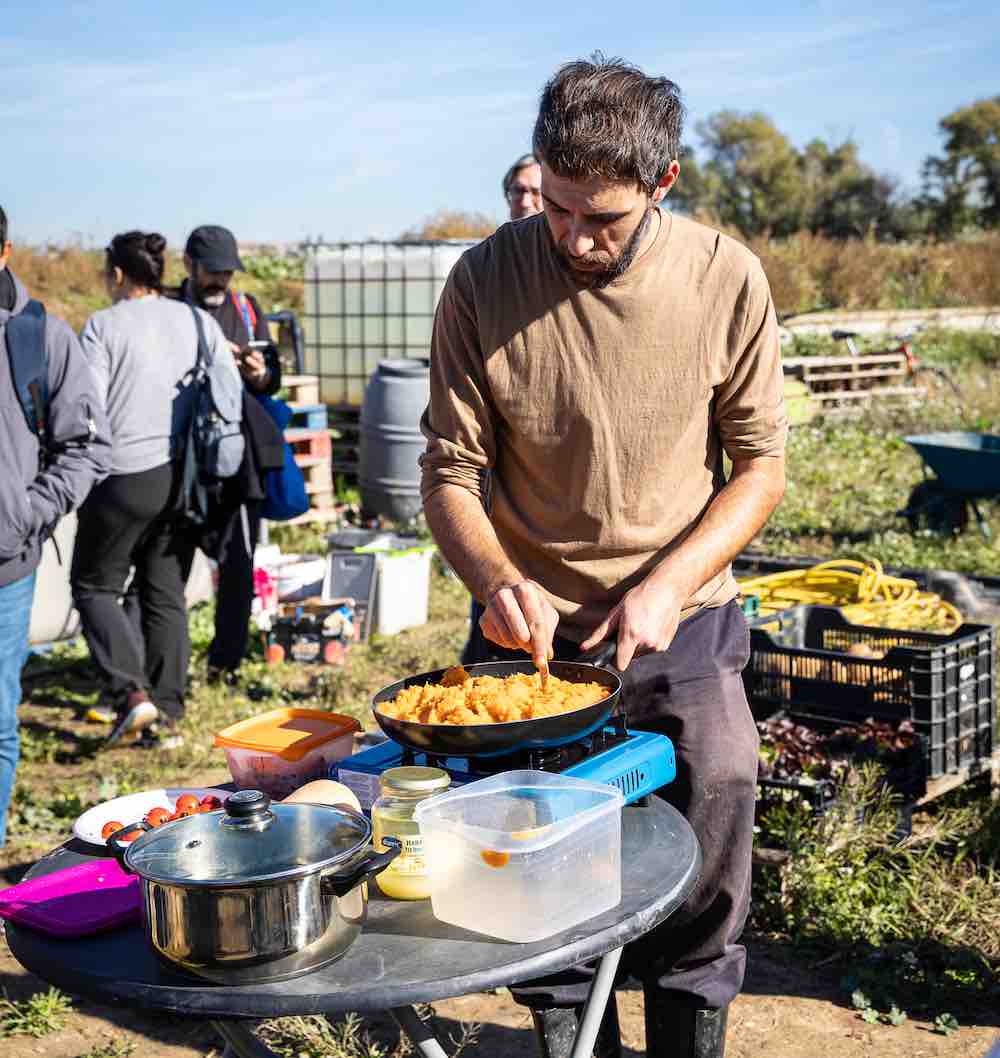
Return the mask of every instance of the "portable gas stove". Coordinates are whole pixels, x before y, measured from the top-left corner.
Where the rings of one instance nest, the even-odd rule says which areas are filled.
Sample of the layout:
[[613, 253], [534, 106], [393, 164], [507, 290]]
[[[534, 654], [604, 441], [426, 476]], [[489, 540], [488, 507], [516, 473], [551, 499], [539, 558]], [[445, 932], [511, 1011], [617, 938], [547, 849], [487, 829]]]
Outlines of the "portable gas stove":
[[586, 780], [614, 785], [622, 791], [626, 803], [637, 803], [674, 779], [676, 774], [674, 747], [670, 739], [664, 735], [630, 730], [620, 724], [611, 723], [600, 731], [574, 742], [551, 748], [526, 750], [502, 756], [465, 758], [451, 757], [447, 758], [415, 752], [387, 739], [331, 765], [329, 776], [352, 789], [366, 813], [380, 793], [379, 776], [387, 769], [403, 765], [422, 765], [443, 768], [450, 774], [454, 785], [460, 785], [504, 771], [528, 769], [562, 773]]

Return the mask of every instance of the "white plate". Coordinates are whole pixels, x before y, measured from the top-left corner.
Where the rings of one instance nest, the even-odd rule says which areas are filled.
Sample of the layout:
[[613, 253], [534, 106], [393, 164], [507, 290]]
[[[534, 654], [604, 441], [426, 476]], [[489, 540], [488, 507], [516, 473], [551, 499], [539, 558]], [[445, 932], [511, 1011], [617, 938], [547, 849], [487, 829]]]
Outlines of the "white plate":
[[101, 837], [101, 830], [107, 822], [114, 820], [126, 825], [142, 820], [149, 810], [157, 806], [168, 808], [172, 813], [177, 799], [184, 793], [195, 794], [199, 799], [211, 793], [223, 801], [232, 791], [213, 788], [182, 787], [178, 788], [163, 788], [136, 793], [115, 798], [92, 807], [78, 817], [73, 826], [73, 834], [82, 841], [103, 847], [106, 843]]

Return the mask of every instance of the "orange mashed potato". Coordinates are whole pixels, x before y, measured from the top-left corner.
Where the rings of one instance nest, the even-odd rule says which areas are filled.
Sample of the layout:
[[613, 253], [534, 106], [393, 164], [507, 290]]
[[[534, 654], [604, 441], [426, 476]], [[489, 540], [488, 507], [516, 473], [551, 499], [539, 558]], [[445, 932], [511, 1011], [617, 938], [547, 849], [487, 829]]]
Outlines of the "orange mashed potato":
[[573, 683], [550, 675], [544, 687], [539, 673], [517, 674], [502, 678], [487, 676], [471, 677], [461, 666], [446, 670], [440, 684], [429, 684], [405, 688], [390, 702], [381, 703], [378, 708], [383, 716], [425, 724], [484, 724], [520, 721], [565, 713], [596, 704], [609, 696], [611, 691], [597, 683]]

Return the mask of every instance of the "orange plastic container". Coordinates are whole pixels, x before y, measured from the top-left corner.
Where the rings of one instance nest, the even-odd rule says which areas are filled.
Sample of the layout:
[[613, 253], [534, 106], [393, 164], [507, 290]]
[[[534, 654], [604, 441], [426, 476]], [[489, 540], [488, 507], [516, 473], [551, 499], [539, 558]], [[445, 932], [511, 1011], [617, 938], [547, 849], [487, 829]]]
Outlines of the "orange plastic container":
[[233, 780], [241, 788], [259, 789], [276, 798], [283, 798], [310, 780], [327, 777], [330, 764], [352, 754], [354, 733], [361, 730], [358, 720], [339, 714], [320, 710], [284, 707], [233, 724], [214, 736], [214, 744], [223, 748]]

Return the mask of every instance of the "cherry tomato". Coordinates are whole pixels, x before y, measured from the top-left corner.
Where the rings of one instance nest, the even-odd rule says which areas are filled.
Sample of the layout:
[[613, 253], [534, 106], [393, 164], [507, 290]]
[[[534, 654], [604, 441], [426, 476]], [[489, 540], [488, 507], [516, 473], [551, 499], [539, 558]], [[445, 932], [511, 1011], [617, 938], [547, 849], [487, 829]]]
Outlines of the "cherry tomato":
[[200, 806], [208, 805], [211, 811], [222, 807], [222, 801], [216, 796], [211, 794], [207, 794], [200, 800]]
[[197, 810], [199, 801], [195, 795], [190, 793], [184, 793], [178, 797], [175, 803], [174, 808], [176, 812], [180, 812], [188, 810], [192, 813]]
[[171, 816], [169, 809], [159, 806], [155, 806], [148, 811], [145, 817], [146, 822], [155, 827], [160, 826], [169, 820]]
[[210, 804], [206, 803], [202, 803], [198, 805], [197, 813], [201, 814], [205, 813], [209, 813], [215, 810]]
[[141, 829], [138, 829], [129, 831], [123, 835], [119, 840], [123, 842], [130, 842], [142, 836], [143, 832]]
[[175, 813], [175, 818], [186, 818], [197, 814], [198, 810], [197, 804], [194, 808], [183, 808]]
[[101, 837], [105, 840], [113, 833], [123, 827], [123, 823], [116, 821], [108, 821], [103, 826], [101, 832]]

